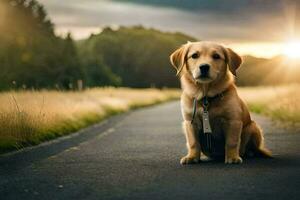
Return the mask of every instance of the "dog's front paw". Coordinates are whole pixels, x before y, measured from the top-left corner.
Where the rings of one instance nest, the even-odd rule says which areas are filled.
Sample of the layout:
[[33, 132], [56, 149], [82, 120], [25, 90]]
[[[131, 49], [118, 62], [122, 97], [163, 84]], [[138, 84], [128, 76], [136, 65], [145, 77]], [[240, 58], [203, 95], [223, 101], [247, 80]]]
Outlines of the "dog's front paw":
[[225, 163], [228, 164], [241, 164], [243, 162], [242, 158], [238, 156], [239, 157], [230, 157], [225, 159]]
[[187, 156], [182, 157], [180, 161], [180, 162], [182, 165], [191, 164], [195, 164], [200, 162], [200, 157], [198, 156], [191, 156], [187, 155]]

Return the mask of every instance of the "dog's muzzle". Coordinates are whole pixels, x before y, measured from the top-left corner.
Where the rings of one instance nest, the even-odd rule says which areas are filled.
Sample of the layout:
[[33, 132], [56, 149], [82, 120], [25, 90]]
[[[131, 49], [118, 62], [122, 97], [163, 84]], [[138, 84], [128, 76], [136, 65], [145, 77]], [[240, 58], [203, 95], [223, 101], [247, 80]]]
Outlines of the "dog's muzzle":
[[202, 64], [199, 66], [200, 72], [200, 78], [209, 78], [209, 74], [210, 66], [209, 64]]

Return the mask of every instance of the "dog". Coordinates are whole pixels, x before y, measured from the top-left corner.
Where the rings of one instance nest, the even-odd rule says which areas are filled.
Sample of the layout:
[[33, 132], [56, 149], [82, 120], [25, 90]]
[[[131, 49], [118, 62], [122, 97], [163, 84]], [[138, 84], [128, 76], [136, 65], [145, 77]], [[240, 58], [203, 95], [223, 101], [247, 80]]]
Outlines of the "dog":
[[[199, 163], [201, 156], [213, 158], [221, 154], [227, 164], [238, 164], [243, 162], [242, 156], [251, 155], [259, 155], [263, 157], [272, 157], [271, 152], [264, 147], [264, 140], [262, 130], [251, 118], [248, 109], [243, 101], [238, 95], [234, 80], [237, 70], [242, 63], [242, 58], [231, 49], [217, 43], [206, 41], [199, 42], [188, 42], [173, 52], [170, 56], [170, 61], [172, 65], [177, 71], [177, 75], [179, 76], [182, 90], [181, 101], [181, 110], [183, 118], [183, 128], [187, 144], [188, 154], [180, 159], [180, 163], [184, 165], [186, 164]], [[205, 96], [208, 100], [209, 121], [211, 125], [213, 137], [224, 140], [212, 148], [224, 150], [214, 153], [205, 152], [201, 145], [201, 141], [199, 141], [199, 132], [203, 130], [202, 116], [203, 112], [203, 107], [201, 101]], [[195, 119], [193, 119], [193, 104], [195, 98], [197, 103]]]

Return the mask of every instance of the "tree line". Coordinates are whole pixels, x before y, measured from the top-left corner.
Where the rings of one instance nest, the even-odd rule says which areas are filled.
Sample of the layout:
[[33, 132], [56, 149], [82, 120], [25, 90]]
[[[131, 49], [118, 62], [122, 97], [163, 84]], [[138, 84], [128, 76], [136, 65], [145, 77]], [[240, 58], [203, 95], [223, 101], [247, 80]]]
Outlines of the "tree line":
[[87, 39], [82, 41], [74, 42], [70, 34], [64, 38], [55, 35], [54, 30], [54, 25], [48, 17], [45, 8], [35, 0], [2, 0], [0, 4], [0, 8], [2, 8], [0, 24], [0, 89], [5, 90], [13, 88], [51, 88], [70, 89], [76, 86], [78, 80], [82, 80], [86, 87], [111, 85], [118, 86], [141, 87], [172, 87], [177, 86], [176, 80], [167, 59], [170, 52], [177, 48], [180, 44], [193, 39], [189, 37], [178, 33], [162, 33], [162, 32], [137, 26], [128, 28], [120, 27], [117, 31], [106, 27], [99, 35], [92, 35]]

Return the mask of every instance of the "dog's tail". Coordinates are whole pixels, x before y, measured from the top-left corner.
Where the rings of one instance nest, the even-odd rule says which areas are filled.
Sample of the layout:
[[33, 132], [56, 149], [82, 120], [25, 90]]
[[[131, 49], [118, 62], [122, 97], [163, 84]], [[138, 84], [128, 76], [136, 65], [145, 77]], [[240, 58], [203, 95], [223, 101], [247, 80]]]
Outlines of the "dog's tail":
[[272, 155], [271, 151], [265, 148], [258, 148], [254, 150], [254, 154], [256, 157], [269, 158], [274, 158]]

